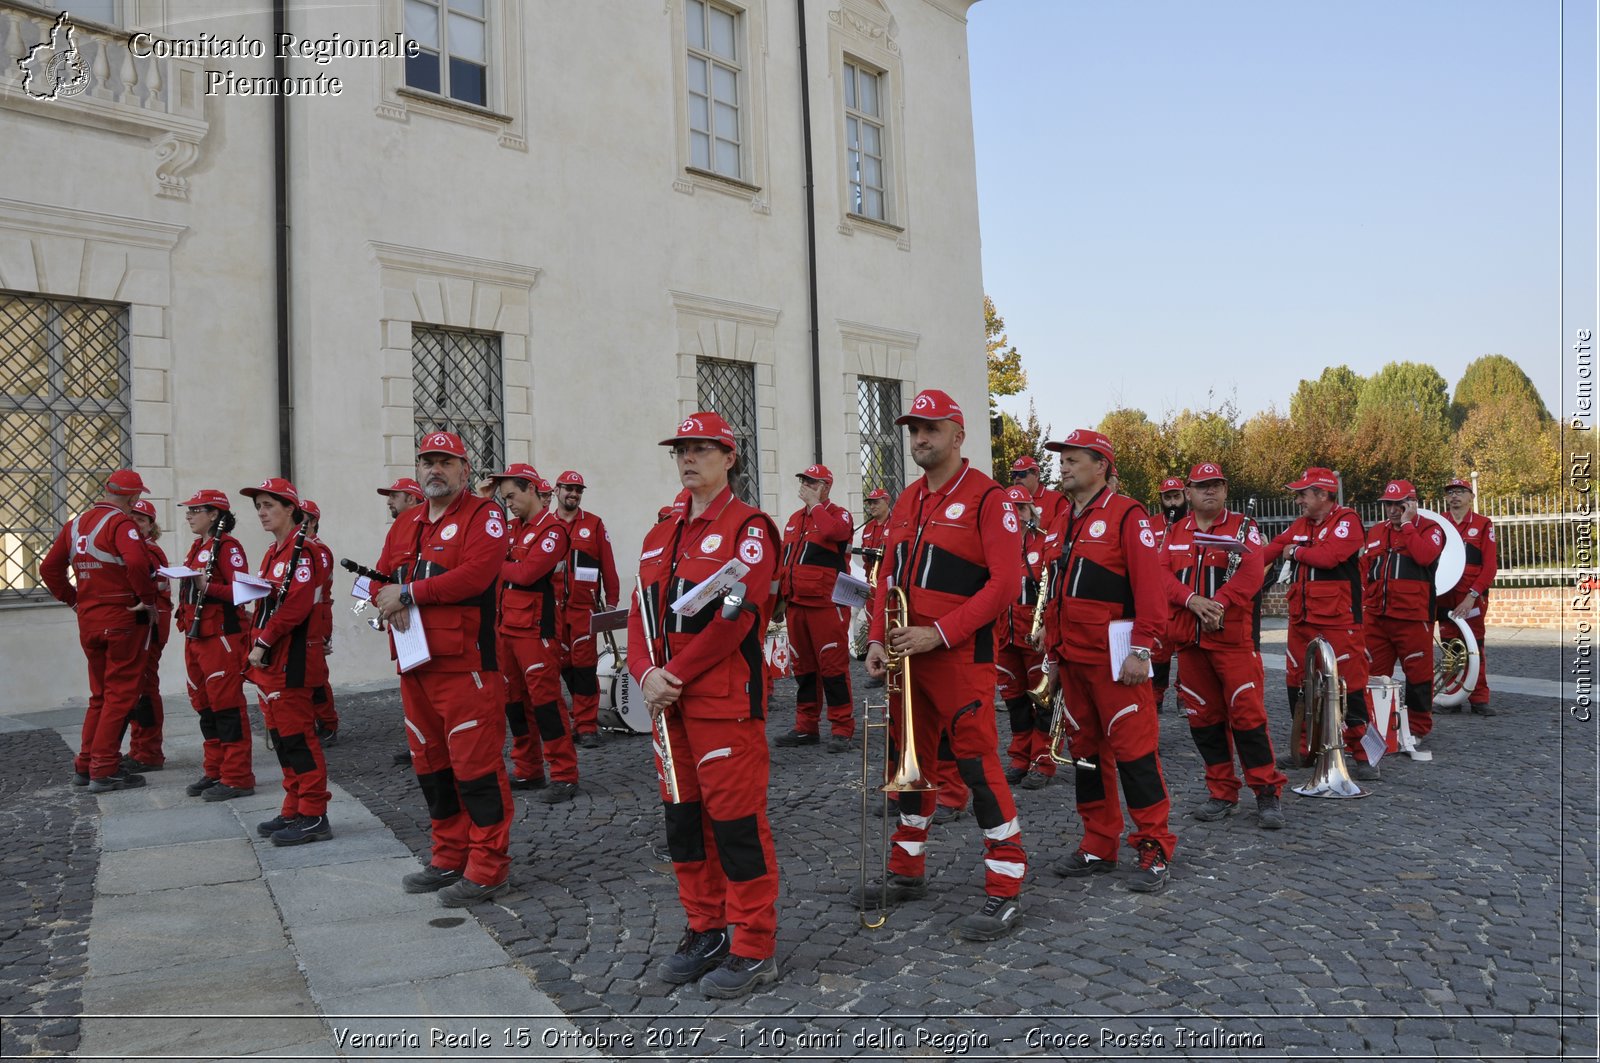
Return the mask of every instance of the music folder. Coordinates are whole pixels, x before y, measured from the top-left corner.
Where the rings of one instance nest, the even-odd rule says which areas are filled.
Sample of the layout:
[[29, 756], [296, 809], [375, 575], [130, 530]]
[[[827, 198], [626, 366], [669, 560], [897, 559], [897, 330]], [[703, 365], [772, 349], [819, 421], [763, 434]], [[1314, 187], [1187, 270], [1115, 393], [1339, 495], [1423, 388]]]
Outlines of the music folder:
[[833, 588], [831, 600], [834, 604], [851, 608], [865, 607], [871, 599], [872, 587], [866, 581], [847, 573], [841, 572], [837, 577]]
[[391, 624], [389, 630], [394, 646], [397, 664], [401, 672], [406, 672], [431, 660], [431, 653], [428, 644], [420, 609], [414, 602], [408, 609], [409, 625], [405, 631], [401, 631]]
[[589, 624], [589, 633], [593, 634], [626, 629], [630, 611], [627, 607], [612, 610], [592, 613]]
[[725, 593], [749, 571], [749, 566], [737, 559], [730, 559], [725, 565], [699, 584], [688, 590], [671, 604], [672, 611], [682, 616], [694, 616], [714, 600]]
[[270, 582], [244, 573], [235, 573], [232, 580], [234, 605], [242, 605], [268, 596], [275, 589]]

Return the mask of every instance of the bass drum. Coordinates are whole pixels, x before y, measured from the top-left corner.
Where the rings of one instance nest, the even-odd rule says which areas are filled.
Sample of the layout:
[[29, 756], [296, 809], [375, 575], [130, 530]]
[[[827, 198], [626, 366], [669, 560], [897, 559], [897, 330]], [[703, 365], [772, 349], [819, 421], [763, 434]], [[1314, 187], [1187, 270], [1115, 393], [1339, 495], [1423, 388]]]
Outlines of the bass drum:
[[610, 646], [601, 646], [597, 659], [597, 673], [600, 701], [597, 717], [600, 728], [609, 732], [627, 734], [649, 734], [652, 730], [650, 718], [636, 683], [626, 667], [626, 654], [619, 663]]

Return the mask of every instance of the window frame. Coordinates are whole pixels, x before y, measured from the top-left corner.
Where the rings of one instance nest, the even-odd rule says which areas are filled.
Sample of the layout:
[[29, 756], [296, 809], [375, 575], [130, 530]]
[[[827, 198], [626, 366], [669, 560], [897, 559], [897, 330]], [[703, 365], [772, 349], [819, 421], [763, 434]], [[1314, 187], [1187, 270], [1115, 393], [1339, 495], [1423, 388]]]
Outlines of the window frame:
[[[760, 398], [756, 366], [753, 362], [703, 355], [695, 359], [696, 408], [720, 413], [733, 430], [736, 443], [736, 464], [728, 477], [735, 495], [753, 506], [761, 508]], [[726, 402], [709, 403], [702, 392], [701, 369], [708, 366], [718, 366], [723, 374], [739, 374], [742, 384], [747, 381], [748, 408], [745, 416], [730, 415]]]
[[[748, 166], [746, 158], [747, 96], [747, 77], [744, 58], [749, 53], [745, 43], [745, 12], [713, 0], [685, 0], [686, 49], [686, 75], [683, 87], [690, 114], [688, 124], [690, 168], [727, 180], [744, 183]], [[732, 58], [715, 53], [712, 43], [712, 18], [715, 13], [726, 15], [733, 21], [732, 44], [734, 53]], [[734, 139], [730, 141], [718, 133], [717, 108], [719, 104], [734, 108]], [[730, 105], [717, 97], [716, 74], [719, 68], [731, 72], [733, 79], [734, 100]], [[719, 143], [732, 143], [738, 172], [730, 174], [719, 167]], [[696, 92], [687, 75], [696, 62], [705, 64], [708, 75], [703, 93]], [[702, 44], [697, 46], [689, 38], [688, 29], [694, 22], [692, 10], [697, 4], [703, 13]], [[707, 128], [703, 131], [695, 128], [692, 101], [696, 96], [705, 100]], [[704, 166], [695, 162], [695, 139], [697, 134], [705, 136], [707, 143], [707, 155]]]
[[[435, 55], [438, 60], [439, 90], [433, 90], [411, 84], [403, 58], [401, 81], [406, 90], [453, 104], [494, 113], [497, 103], [495, 96], [496, 87], [493, 70], [495, 32], [494, 5], [488, 0], [482, 0], [483, 14], [452, 11], [451, 5], [461, 0], [402, 0], [402, 25], [405, 20], [405, 13], [413, 3], [433, 7], [437, 13], [438, 48], [434, 49], [419, 45], [419, 51]], [[451, 93], [449, 21], [452, 14], [482, 24], [484, 57], [482, 65], [483, 101], [478, 101], [457, 97]]]
[[[905, 432], [893, 422], [902, 412], [903, 381], [898, 378], [861, 374], [856, 377], [857, 392], [858, 434], [857, 463], [863, 496], [875, 488], [883, 488], [889, 491], [892, 502], [906, 486], [906, 459]], [[892, 402], [880, 395], [876, 397], [875, 406], [888, 415], [885, 431], [869, 433], [864, 416], [867, 409], [866, 392], [870, 389], [893, 389]], [[878, 453], [873, 447], [888, 444], [893, 459], [883, 462], [883, 470], [868, 469], [869, 457]], [[878, 470], [884, 478], [883, 482], [874, 482], [869, 474]]]
[[[840, 10], [829, 14], [829, 71], [833, 84], [836, 146], [837, 232], [848, 237], [860, 232], [892, 240], [900, 251], [910, 251], [910, 221], [912, 214], [905, 135], [906, 122], [905, 73], [892, 17], [878, 0], [840, 0]], [[879, 218], [855, 212], [849, 162], [848, 122], [851, 111], [846, 105], [845, 80], [850, 65], [878, 75], [880, 114], [873, 119], [880, 129], [885, 217]]]
[[[677, 166], [672, 183], [674, 191], [693, 196], [702, 189], [746, 201], [752, 213], [771, 214], [767, 189], [770, 166], [766, 94], [766, 69], [768, 48], [766, 8], [767, 0], [700, 0], [708, 9], [715, 8], [735, 16], [735, 44], [739, 70], [736, 84], [738, 92], [740, 176], [732, 176], [696, 165], [693, 151], [689, 75], [691, 57], [700, 58], [689, 41], [690, 0], [668, 0], [673, 68], [672, 96], [675, 115]], [[707, 83], [708, 121], [712, 128], [711, 161], [715, 165], [715, 106], [712, 86]], [[705, 48], [705, 58], [728, 65]]]
[[[498, 332], [413, 321], [411, 326], [412, 374], [412, 419], [417, 440], [432, 431], [445, 430], [461, 435], [468, 448], [470, 460], [477, 475], [504, 467], [507, 446], [504, 335]], [[488, 341], [485, 349], [478, 352], [485, 361], [480, 373], [493, 384], [494, 409], [485, 414], [481, 409], [467, 412], [455, 400], [459, 392], [451, 390], [443, 408], [421, 402], [425, 380], [419, 370], [419, 346], [435, 336], [444, 337], [443, 342], [462, 343], [457, 337]], [[473, 453], [480, 430], [487, 430], [487, 452]], [[441, 367], [440, 380], [447, 384], [452, 380], [447, 359]]]
[[[888, 150], [888, 123], [884, 113], [889, 109], [888, 74], [848, 54], [843, 58], [841, 75], [844, 82], [845, 176], [847, 191], [846, 214], [882, 224], [891, 224], [894, 214]], [[874, 157], [868, 154], [858, 138], [858, 147], [851, 147], [850, 127], [852, 123], [870, 126], [877, 130], [879, 154]], [[879, 186], [868, 185], [850, 161], [857, 153], [863, 158], [876, 158], [879, 165]], [[860, 108], [861, 76], [870, 77], [876, 84], [878, 114], [870, 114]], [[867, 188], [874, 188], [879, 193], [882, 215], [874, 215], [865, 210], [862, 201]]]

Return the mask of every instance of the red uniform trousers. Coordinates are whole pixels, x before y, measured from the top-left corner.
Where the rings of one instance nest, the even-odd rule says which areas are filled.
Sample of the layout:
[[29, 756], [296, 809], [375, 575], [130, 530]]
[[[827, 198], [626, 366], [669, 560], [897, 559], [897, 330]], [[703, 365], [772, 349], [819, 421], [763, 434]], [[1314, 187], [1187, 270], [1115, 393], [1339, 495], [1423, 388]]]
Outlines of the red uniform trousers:
[[287, 818], [302, 816], [316, 817], [325, 815], [330, 796], [323, 750], [315, 733], [310, 688], [283, 686], [281, 674], [270, 674], [257, 670], [251, 678], [258, 688], [258, 703], [281, 769], [285, 794], [280, 814]]
[[1405, 677], [1405, 700], [1411, 733], [1418, 739], [1430, 734], [1433, 726], [1432, 707], [1434, 656], [1430, 627], [1426, 621], [1401, 619], [1384, 616], [1367, 616], [1364, 627], [1369, 674], [1375, 677], [1391, 677], [1398, 658]]
[[1134, 827], [1127, 840], [1132, 848], [1149, 839], [1158, 842], [1166, 859], [1172, 859], [1177, 838], [1169, 828], [1170, 800], [1158, 754], [1158, 725], [1151, 686], [1148, 682], [1129, 687], [1110, 678], [1106, 654], [1091, 662], [1061, 661], [1062, 696], [1079, 727], [1068, 743], [1074, 758], [1099, 763], [1099, 771], [1080, 768], [1075, 772], [1077, 809], [1084, 823], [1083, 851], [1107, 861], [1116, 861], [1124, 824], [1116, 781], [1120, 782]]
[[831, 735], [850, 738], [855, 732], [848, 652], [850, 610], [840, 606], [804, 606], [790, 603], [785, 614], [793, 668], [797, 684], [795, 731], [805, 734], [818, 734], [820, 730], [819, 687], [822, 701], [826, 704]]
[[[1480, 599], [1477, 606], [1479, 615], [1464, 620], [1465, 624], [1476, 639], [1479, 655], [1479, 674], [1475, 685], [1469, 695], [1469, 705], [1488, 705], [1491, 692], [1488, 679], [1485, 634], [1485, 618], [1488, 606], [1487, 600]], [[1438, 616], [1437, 621], [1438, 637], [1442, 640], [1460, 637], [1456, 622], [1448, 617], [1449, 610], [1457, 606], [1466, 594], [1452, 591], [1437, 597]]]
[[997, 670], [999, 678], [999, 692], [1010, 713], [1011, 739], [1006, 752], [1012, 769], [1031, 768], [1048, 777], [1054, 777], [1056, 765], [1047, 752], [1051, 720], [1051, 712], [1036, 705], [1027, 693], [1037, 686], [1043, 674], [1043, 654], [1025, 646], [1008, 643], [997, 650]]
[[[985, 853], [985, 893], [994, 896], [1017, 896], [1027, 868], [1014, 801], [1000, 766], [993, 700], [997, 674], [993, 663], [973, 662], [974, 644], [969, 641], [953, 648], [917, 654], [908, 659], [913, 677], [908, 689], [914, 705], [915, 753], [925, 773], [936, 763], [941, 745], [952, 754], [962, 783], [972, 791], [975, 818], [982, 834]], [[890, 873], [920, 878], [925, 873], [925, 849], [934, 801], [925, 791], [898, 794], [900, 814], [889, 862]], [[895, 704], [895, 732], [903, 735], [902, 708]]]
[[1254, 793], [1278, 795], [1288, 780], [1276, 766], [1264, 702], [1264, 673], [1261, 657], [1253, 647], [1222, 649], [1185, 646], [1177, 651], [1182, 674], [1177, 686], [1178, 697], [1188, 719], [1191, 735], [1204, 763], [1209, 796], [1237, 803], [1241, 783], [1234, 770], [1235, 753], [1243, 770], [1244, 782]]
[[[1363, 764], [1367, 759], [1361, 743], [1371, 716], [1371, 703], [1366, 687], [1369, 678], [1363, 633], [1361, 625], [1320, 627], [1291, 621], [1288, 630], [1286, 653], [1286, 684], [1289, 688], [1291, 709], [1300, 696], [1304, 686], [1306, 648], [1313, 639], [1320, 636], [1330, 643], [1336, 655], [1338, 674], [1345, 682], [1347, 691], [1344, 707], [1344, 731], [1345, 753]], [[1303, 762], [1307, 756], [1307, 749], [1293, 751]], [[1307, 744], [1314, 737], [1307, 735], [1302, 737]]]
[[567, 726], [565, 709], [561, 703], [559, 670], [560, 654], [558, 641], [535, 636], [509, 635], [502, 632], [497, 635], [497, 655], [504, 679], [506, 724], [512, 736], [512, 774], [521, 779], [544, 779], [546, 761], [553, 781], [578, 783], [578, 763], [572, 734]]
[[1175, 648], [1164, 641], [1152, 650], [1151, 669], [1154, 702], [1159, 712], [1162, 705], [1165, 694], [1172, 682], [1171, 674], [1175, 656]]
[[336, 710], [334, 698], [329, 684], [324, 684], [314, 689], [312, 699], [314, 723], [324, 731], [337, 732], [339, 725], [339, 718]]
[[502, 758], [507, 722], [502, 710], [505, 683], [499, 672], [480, 672], [439, 672], [401, 675], [401, 691], [412, 762], [429, 809], [433, 842], [431, 864], [442, 869], [462, 871], [466, 879], [481, 885], [497, 885], [508, 878], [512, 798]]
[[255, 787], [252, 759], [252, 734], [248, 716], [244, 682], [249, 640], [247, 635], [235, 634], [185, 639], [184, 649], [190, 703], [197, 713], [203, 741], [203, 774], [233, 788], [248, 789]]
[[134, 623], [129, 612], [127, 621], [114, 621], [122, 626], [101, 626], [105, 621], [88, 626], [84, 620], [95, 621], [95, 617], [80, 617], [80, 641], [88, 662], [90, 697], [82, 728], [80, 750], [74, 761], [74, 770], [93, 779], [107, 778], [120, 772], [122, 736], [144, 687], [149, 626]]
[[559, 614], [561, 650], [560, 673], [571, 696], [572, 731], [581, 734], [594, 734], [598, 732], [599, 685], [597, 676], [598, 648], [595, 637], [588, 632], [592, 611], [585, 609], [566, 609]]
[[130, 717], [129, 756], [148, 765], [164, 765], [163, 739], [164, 727], [164, 706], [160, 692], [159, 664], [171, 629], [169, 616], [166, 622], [157, 623], [150, 630], [151, 642], [147, 654], [141, 694]]
[[[689, 928], [699, 932], [733, 927], [732, 953], [760, 960], [774, 955], [779, 872], [767, 810], [770, 764], [764, 720], [685, 717], [674, 708], [666, 716], [680, 803], [668, 803], [665, 782], [661, 783], [669, 850]], [[664, 768], [657, 748], [657, 773], [664, 781]]]

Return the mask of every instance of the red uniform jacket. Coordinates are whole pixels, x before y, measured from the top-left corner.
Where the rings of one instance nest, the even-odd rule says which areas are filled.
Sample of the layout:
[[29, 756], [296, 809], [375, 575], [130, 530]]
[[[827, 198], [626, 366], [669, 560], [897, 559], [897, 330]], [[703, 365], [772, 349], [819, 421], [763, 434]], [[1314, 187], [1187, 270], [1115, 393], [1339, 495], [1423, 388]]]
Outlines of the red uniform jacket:
[[169, 566], [169, 559], [154, 540], [145, 540], [144, 545], [149, 558], [150, 577], [156, 589], [157, 599], [156, 619], [157, 629], [155, 645], [163, 645], [169, 635], [174, 606], [170, 579], [158, 573], [157, 569]]
[[431, 504], [425, 501], [400, 515], [390, 527], [377, 569], [408, 585], [425, 627], [431, 658], [408, 674], [495, 670], [495, 585], [506, 555], [505, 518], [497, 503], [463, 491], [436, 520], [429, 519]]
[[598, 516], [579, 508], [572, 522], [568, 523], [553, 515], [554, 520], [565, 525], [570, 543], [565, 567], [558, 577], [561, 601], [565, 608], [584, 614], [593, 613], [597, 607], [596, 589], [601, 589], [608, 605], [617, 605], [619, 582], [610, 538], [602, 520]]
[[1021, 537], [1022, 565], [1020, 592], [1000, 617], [1003, 643], [1019, 646], [1031, 653], [1035, 652], [1026, 639], [1031, 632], [1040, 586], [1040, 578], [1044, 569], [1044, 535], [1036, 528], [1025, 528]]
[[[1225, 510], [1204, 534], [1238, 540], [1241, 527], [1247, 529], [1242, 544], [1246, 547], [1232, 578], [1225, 577], [1232, 557], [1228, 550], [1195, 542], [1198, 525], [1192, 512], [1167, 530], [1162, 549], [1164, 580], [1167, 600], [1172, 607], [1168, 639], [1179, 646], [1197, 645], [1204, 649], [1233, 650], [1253, 648], [1254, 601], [1264, 579], [1263, 541], [1254, 525], [1241, 514]], [[1198, 618], [1185, 607], [1195, 593], [1226, 606], [1222, 630], [1214, 632], [1200, 630]]]
[[322, 586], [330, 577], [323, 567], [324, 563], [308, 538], [295, 556], [297, 533], [270, 545], [262, 559], [258, 576], [272, 584], [274, 589], [267, 597], [258, 601], [252, 623], [251, 639], [269, 646], [266, 665], [249, 673], [256, 685], [314, 688], [327, 683], [326, 664], [322, 653], [309, 647], [313, 617]]
[[888, 532], [888, 520], [886, 519], [868, 521], [861, 529], [860, 548], [864, 550], [882, 550], [887, 540]]
[[1481, 601], [1487, 599], [1490, 587], [1498, 571], [1497, 547], [1492, 520], [1481, 514], [1470, 511], [1462, 522], [1456, 522], [1447, 512], [1445, 516], [1454, 524], [1462, 539], [1466, 555], [1466, 563], [1462, 576], [1452, 591], [1457, 601], [1469, 591], [1476, 591]]
[[[779, 541], [775, 522], [765, 513], [735, 497], [726, 487], [699, 518], [690, 519], [686, 507], [649, 530], [642, 545], [638, 581], [629, 618], [629, 646], [628, 665], [640, 684], [656, 666], [664, 667], [683, 683], [678, 707], [685, 717], [733, 719], [765, 718], [766, 690], [763, 639], [773, 606], [772, 587], [776, 573]], [[736, 557], [748, 567], [742, 606], [733, 619], [722, 616], [725, 594], [688, 617], [672, 612], [671, 603]]]
[[[246, 557], [241, 545], [232, 535], [222, 534], [215, 544], [209, 536], [198, 537], [192, 542], [185, 559], [185, 566], [203, 574], [183, 579], [175, 620], [179, 630], [187, 635], [193, 623], [196, 605], [204, 598], [205, 605], [200, 611], [200, 628], [195, 637], [214, 637], [218, 635], [239, 633], [248, 629], [248, 620], [243, 610], [233, 604], [232, 584], [234, 575], [241, 572], [248, 573]], [[199, 585], [213, 555], [213, 549], [217, 550], [216, 563], [212, 570], [212, 579], [203, 589]]]
[[514, 520], [508, 539], [508, 557], [499, 569], [499, 632], [506, 635], [534, 636], [545, 639], [557, 638], [556, 616], [558, 605], [556, 569], [567, 556], [569, 547], [568, 526], [545, 510], [529, 521]]
[[1263, 562], [1269, 565], [1279, 558], [1290, 544], [1298, 546], [1293, 561], [1294, 567], [1287, 593], [1290, 622], [1318, 625], [1343, 625], [1360, 624], [1362, 616], [1361, 578], [1358, 553], [1364, 541], [1364, 526], [1354, 510], [1336, 505], [1322, 521], [1314, 522], [1303, 516], [1274, 538], [1265, 551]]
[[901, 493], [890, 515], [886, 562], [880, 566], [872, 602], [870, 640], [882, 644], [885, 636], [885, 608], [891, 586], [903, 589], [908, 597], [911, 626], [935, 626], [947, 648], [971, 647], [971, 661], [988, 664], [994, 660], [994, 622], [1015, 598], [1022, 579], [1021, 521], [995, 480], [973, 468], [965, 459], [956, 475], [939, 492], [930, 491], [926, 475]]
[[849, 547], [854, 535], [853, 515], [831, 501], [798, 510], [790, 517], [783, 534], [782, 555], [779, 571], [780, 595], [791, 604], [813, 607], [832, 606], [832, 595], [837, 575], [849, 569]]
[[1103, 489], [1078, 514], [1067, 508], [1059, 521], [1046, 614], [1054, 617], [1047, 629], [1053, 658], [1109, 667], [1109, 623], [1118, 620], [1134, 620], [1131, 646], [1158, 650], [1167, 627], [1168, 610], [1154, 531], [1142, 506], [1129, 497]]
[[[41, 577], [54, 598], [75, 608], [81, 629], [115, 629], [150, 623], [151, 616], [143, 613], [131, 613], [127, 610], [141, 602], [153, 609], [156, 605], [156, 593], [142, 539], [132, 519], [114, 506], [101, 502], [67, 524], [58, 535], [41, 563]], [[75, 585], [66, 578], [69, 563], [75, 575]]]
[[1436, 523], [1419, 517], [1397, 529], [1388, 521], [1381, 521], [1368, 530], [1366, 539], [1364, 607], [1368, 615], [1429, 622], [1433, 620], [1434, 578], [1437, 561], [1444, 548], [1444, 534]]
[[1071, 506], [1063, 495], [1058, 491], [1041, 485], [1033, 501], [1037, 513], [1037, 524], [1040, 529], [1047, 529], [1059, 519], [1063, 511], [1070, 510]]
[[307, 540], [307, 549], [315, 552], [324, 577], [323, 582], [318, 585], [314, 609], [312, 613], [309, 637], [314, 642], [317, 652], [321, 653], [323, 645], [333, 634], [333, 593], [334, 559], [331, 549], [318, 538], [314, 537]]

